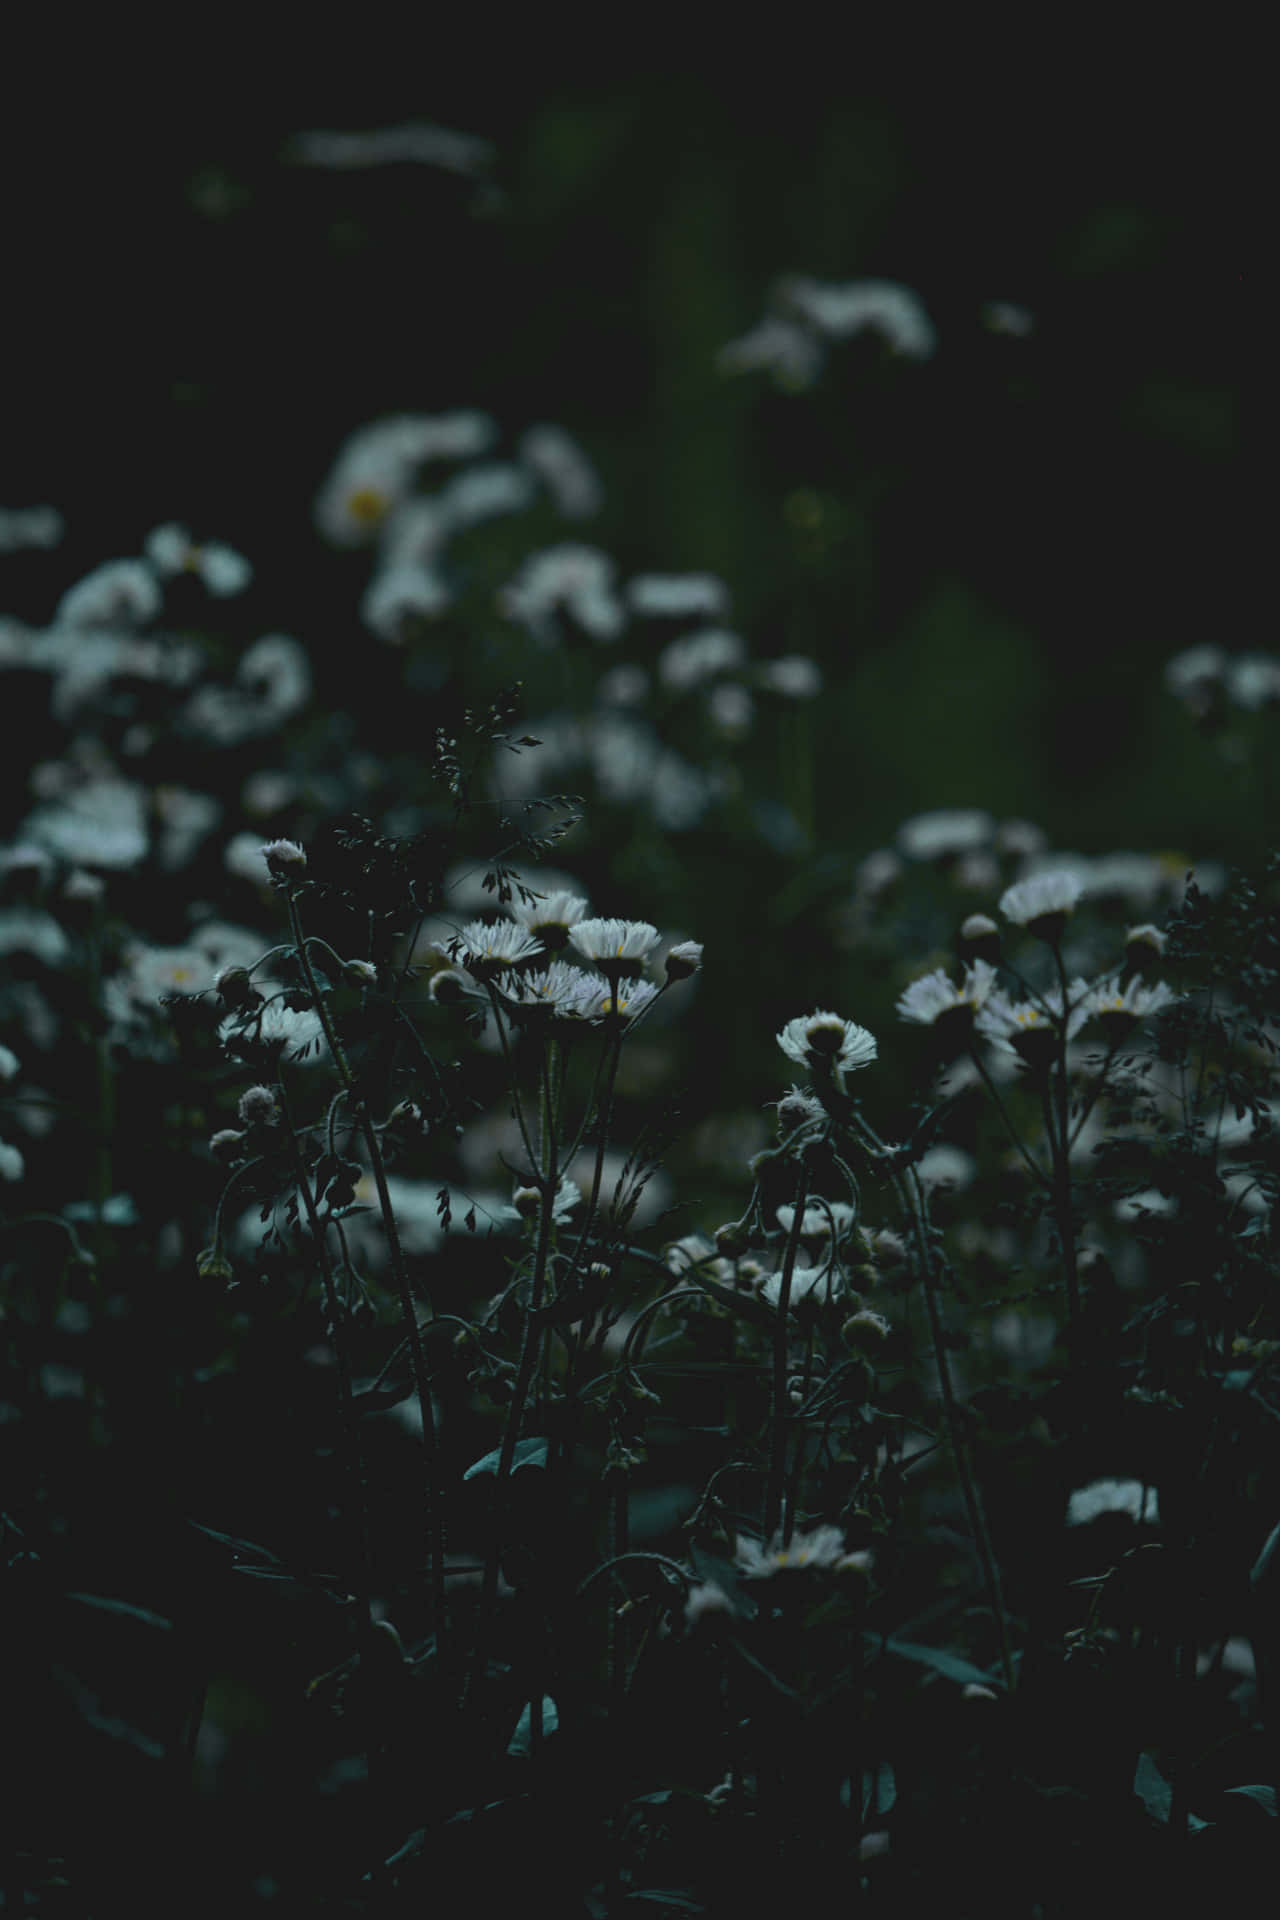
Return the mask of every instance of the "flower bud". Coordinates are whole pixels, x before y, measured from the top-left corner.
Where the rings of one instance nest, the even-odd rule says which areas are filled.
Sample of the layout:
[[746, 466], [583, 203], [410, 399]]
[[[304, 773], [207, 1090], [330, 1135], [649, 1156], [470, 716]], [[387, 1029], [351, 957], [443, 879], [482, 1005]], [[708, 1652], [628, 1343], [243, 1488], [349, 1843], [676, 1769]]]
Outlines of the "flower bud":
[[370, 962], [358, 959], [353, 959], [346, 962], [343, 969], [344, 977], [348, 984], [360, 987], [371, 987], [377, 984], [377, 968]]
[[673, 982], [690, 977], [700, 969], [704, 950], [702, 944], [688, 940], [673, 947], [666, 956], [665, 969], [668, 982]]
[[440, 969], [432, 975], [428, 988], [430, 996], [437, 1004], [453, 1006], [468, 996], [469, 984], [466, 975], [458, 969], [447, 967]]
[[273, 882], [282, 883], [300, 879], [307, 866], [307, 857], [304, 849], [296, 842], [285, 839], [278, 839], [265, 844], [261, 849]]
[[962, 963], [969, 966], [975, 959], [981, 959], [994, 966], [998, 964], [1001, 952], [1001, 936], [998, 924], [983, 913], [970, 914], [962, 923], [956, 941], [957, 954]]
[[238, 1106], [238, 1117], [246, 1126], [259, 1125], [275, 1125], [279, 1119], [279, 1111], [275, 1092], [270, 1086], [256, 1085], [242, 1093]]
[[233, 1010], [257, 1003], [261, 997], [253, 986], [248, 970], [239, 966], [227, 966], [216, 975], [214, 983], [215, 990], [226, 1007]]
[[230, 1163], [242, 1156], [242, 1144], [245, 1138], [244, 1131], [228, 1128], [216, 1131], [209, 1141], [209, 1147], [213, 1157], [223, 1163]]
[[882, 1315], [865, 1308], [848, 1317], [842, 1324], [841, 1335], [846, 1345], [853, 1351], [873, 1352], [882, 1345], [892, 1330], [889, 1322]]
[[717, 1250], [720, 1254], [729, 1258], [736, 1258], [747, 1251], [749, 1244], [749, 1236], [740, 1222], [724, 1223], [716, 1229], [713, 1236]]
[[537, 1188], [529, 1186], [516, 1187], [513, 1197], [513, 1206], [523, 1219], [532, 1220], [539, 1218], [542, 1204], [542, 1196]]
[[219, 1246], [203, 1249], [197, 1256], [196, 1265], [199, 1279], [226, 1282], [233, 1278], [233, 1269]]

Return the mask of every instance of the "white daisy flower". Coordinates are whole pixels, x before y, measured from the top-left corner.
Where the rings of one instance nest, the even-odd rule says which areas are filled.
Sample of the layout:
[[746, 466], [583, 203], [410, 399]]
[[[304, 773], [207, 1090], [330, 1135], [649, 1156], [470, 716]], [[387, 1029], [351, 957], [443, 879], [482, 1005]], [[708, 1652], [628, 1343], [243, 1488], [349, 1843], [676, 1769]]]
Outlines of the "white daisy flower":
[[587, 901], [566, 890], [556, 890], [531, 905], [523, 902], [513, 903], [509, 911], [515, 921], [538, 939], [547, 951], [559, 951], [567, 945], [571, 928], [581, 922], [588, 909]]
[[1140, 1022], [1173, 1002], [1175, 995], [1165, 982], [1145, 985], [1140, 975], [1134, 975], [1122, 989], [1116, 979], [1101, 984], [1089, 994], [1086, 1004], [1088, 1018], [1098, 1020], [1109, 1040], [1120, 1041]]
[[320, 1016], [312, 1009], [294, 1010], [287, 1007], [281, 998], [265, 1001], [248, 1019], [239, 1011], [221, 1021], [218, 1030], [219, 1041], [227, 1051], [239, 1057], [252, 1059], [261, 1051], [291, 1063], [315, 1064], [329, 1055]]
[[738, 1535], [735, 1546], [735, 1560], [746, 1578], [768, 1578], [784, 1571], [835, 1568], [846, 1556], [845, 1538], [841, 1528], [831, 1525], [823, 1525], [808, 1533], [794, 1535], [789, 1546], [783, 1548], [780, 1534], [776, 1535], [767, 1548], [757, 1541]]
[[833, 1070], [839, 1085], [844, 1073], [871, 1065], [877, 1055], [877, 1043], [868, 1030], [833, 1013], [819, 1010], [808, 1015], [793, 1018], [776, 1037], [778, 1044], [789, 1059], [814, 1071]]
[[1136, 1480], [1099, 1479], [1071, 1493], [1068, 1504], [1067, 1526], [1085, 1525], [1104, 1514], [1123, 1514], [1136, 1521], [1157, 1524], [1159, 1519], [1156, 1489]]
[[576, 953], [596, 967], [610, 980], [616, 982], [622, 973], [635, 974], [641, 970], [645, 958], [659, 941], [659, 931], [649, 923], [611, 918], [581, 919], [569, 928], [569, 941]]
[[1083, 888], [1078, 877], [1068, 870], [1041, 872], [1006, 889], [999, 902], [999, 909], [1006, 919], [1052, 942], [1057, 940], [1082, 895]]
[[[799, 1313], [818, 1309], [830, 1302], [838, 1301], [843, 1293], [843, 1282], [837, 1270], [828, 1263], [818, 1268], [794, 1268], [792, 1275], [788, 1300], [788, 1312]], [[754, 1290], [759, 1299], [776, 1312], [781, 1304], [782, 1272], [764, 1274], [757, 1282]]]
[[532, 1013], [542, 1010], [555, 1016], [567, 1018], [583, 1018], [583, 1009], [592, 998], [599, 981], [563, 960], [554, 960], [542, 971], [505, 974], [498, 982], [498, 991], [511, 1010]]
[[466, 926], [450, 940], [438, 944], [438, 950], [457, 963], [478, 980], [491, 980], [540, 956], [543, 951], [542, 943], [524, 928], [509, 920], [487, 923], [477, 919]]
[[934, 860], [960, 855], [983, 848], [991, 841], [995, 823], [989, 813], [976, 809], [941, 809], [914, 816], [900, 826], [897, 836], [898, 849], [905, 857], [921, 860]]
[[[1016, 1053], [1026, 1065], [1044, 1065], [1056, 1057], [1058, 1037], [1063, 1021], [1062, 989], [1054, 988], [1044, 994], [1042, 1002], [1030, 1001], [1014, 1002], [999, 989], [994, 989], [976, 1018], [975, 1028], [980, 1035], [1004, 1051]], [[1078, 978], [1067, 987], [1066, 1038], [1073, 1040], [1088, 1017], [1087, 1002], [1091, 989], [1088, 982]]]
[[589, 998], [584, 1001], [582, 1009], [583, 1017], [603, 1020], [629, 1026], [654, 1002], [660, 989], [650, 982], [632, 979], [610, 982], [606, 980], [598, 982]]
[[[820, 1205], [807, 1205], [802, 1217], [800, 1232], [802, 1240], [821, 1242], [828, 1240], [834, 1232], [837, 1239], [841, 1238], [854, 1223], [855, 1214], [852, 1206], [846, 1202], [833, 1202]], [[790, 1235], [795, 1219], [795, 1207], [784, 1203], [775, 1210], [775, 1217], [783, 1232]]]
[[896, 1009], [900, 1018], [907, 1022], [944, 1029], [970, 1030], [977, 1014], [995, 987], [996, 969], [979, 957], [969, 966], [960, 988], [954, 985], [944, 969], [940, 968], [910, 983], [899, 998]]

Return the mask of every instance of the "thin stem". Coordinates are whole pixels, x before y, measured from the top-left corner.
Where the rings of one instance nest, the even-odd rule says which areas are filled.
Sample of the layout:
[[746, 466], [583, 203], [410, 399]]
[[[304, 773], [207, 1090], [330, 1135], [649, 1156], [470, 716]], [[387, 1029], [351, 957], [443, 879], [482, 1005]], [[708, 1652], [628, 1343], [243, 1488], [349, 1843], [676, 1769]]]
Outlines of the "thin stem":
[[[771, 1454], [766, 1490], [763, 1531], [766, 1543], [778, 1532], [783, 1516], [788, 1401], [787, 1396], [788, 1320], [792, 1279], [802, 1232], [807, 1186], [807, 1169], [801, 1159], [794, 1202], [794, 1213], [784, 1252], [773, 1338], [773, 1358]], [[786, 1521], [787, 1538], [794, 1523], [794, 1514], [788, 1506]]]

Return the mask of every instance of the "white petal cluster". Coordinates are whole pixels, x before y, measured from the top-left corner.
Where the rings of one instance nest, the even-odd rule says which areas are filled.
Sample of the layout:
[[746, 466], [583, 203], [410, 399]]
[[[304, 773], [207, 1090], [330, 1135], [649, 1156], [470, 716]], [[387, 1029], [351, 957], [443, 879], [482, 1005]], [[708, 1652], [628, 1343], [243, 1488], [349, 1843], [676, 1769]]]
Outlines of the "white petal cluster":
[[592, 984], [589, 996], [585, 998], [582, 1007], [582, 1016], [591, 1019], [610, 1020], [630, 1026], [657, 998], [658, 988], [649, 982], [640, 980], [611, 982], [598, 978]]
[[944, 969], [938, 969], [910, 983], [898, 1000], [896, 1010], [902, 1020], [931, 1027], [943, 1015], [959, 1009], [970, 1009], [975, 1013], [984, 1005], [995, 986], [996, 970], [987, 962], [977, 958], [968, 968], [961, 987], [955, 986]]
[[542, 943], [524, 928], [509, 919], [490, 923], [477, 919], [466, 926], [449, 941], [439, 943], [438, 950], [479, 979], [494, 979], [500, 974], [537, 957], [543, 952]]
[[606, 643], [617, 639], [625, 624], [625, 613], [616, 596], [613, 583], [613, 563], [607, 554], [594, 548], [568, 543], [532, 555], [497, 597], [500, 611], [508, 618], [522, 622], [541, 644], [553, 645], [556, 635], [549, 621], [557, 609], [566, 612], [593, 638]]
[[[828, 1264], [820, 1267], [793, 1269], [788, 1298], [788, 1311], [797, 1312], [807, 1307], [816, 1308], [839, 1298], [843, 1291], [843, 1282], [837, 1270]], [[776, 1312], [781, 1305], [782, 1272], [772, 1272], [763, 1276], [756, 1284], [757, 1297]]]
[[121, 559], [104, 563], [68, 590], [56, 609], [55, 624], [79, 627], [138, 627], [153, 617], [160, 611], [162, 595], [152, 570], [141, 560]]
[[818, 1010], [809, 1015], [793, 1018], [776, 1037], [778, 1044], [789, 1059], [810, 1069], [830, 1067], [838, 1075], [869, 1066], [877, 1056], [877, 1043], [868, 1030], [831, 1012]]
[[677, 575], [645, 574], [635, 576], [628, 582], [625, 592], [627, 603], [637, 616], [654, 618], [723, 618], [729, 611], [729, 590], [718, 577], [703, 572]]
[[825, 1524], [806, 1534], [795, 1534], [785, 1549], [779, 1536], [775, 1536], [767, 1548], [747, 1537], [737, 1536], [734, 1560], [747, 1578], [767, 1578], [784, 1571], [836, 1568], [846, 1557], [845, 1537], [840, 1528]]
[[1116, 979], [1101, 984], [1090, 993], [1087, 1000], [1087, 1018], [1097, 1018], [1104, 1023], [1117, 1022], [1127, 1025], [1134, 1024], [1171, 1004], [1176, 997], [1165, 981], [1146, 986], [1140, 976], [1134, 976], [1122, 989]]
[[641, 963], [661, 938], [657, 929], [649, 923], [611, 918], [582, 919], [569, 928], [569, 940], [576, 953], [608, 974], [623, 962]]
[[699, 685], [712, 677], [742, 664], [746, 656], [745, 645], [737, 634], [717, 628], [704, 628], [673, 641], [664, 649], [658, 660], [658, 675], [663, 684], [674, 691], [683, 691]]
[[842, 339], [870, 329], [880, 333], [893, 352], [920, 359], [931, 357], [936, 347], [936, 332], [918, 295], [899, 283], [866, 279], [842, 284], [825, 283], [801, 276], [785, 282], [780, 292], [787, 306], [827, 338]]
[[567, 518], [577, 519], [591, 517], [600, 511], [604, 500], [604, 491], [596, 470], [583, 450], [562, 427], [546, 424], [532, 427], [522, 436], [519, 446], [520, 457], [545, 485], [558, 511]]
[[[975, 1019], [976, 1030], [984, 1038], [1006, 1050], [1019, 1051], [1016, 1042], [1026, 1035], [1040, 1031], [1056, 1034], [1061, 1031], [1064, 1016], [1062, 988], [1052, 988], [1044, 994], [1041, 1001], [1014, 1001], [997, 988], [992, 991]], [[1089, 1016], [1088, 1001], [1092, 990], [1088, 982], [1078, 977], [1068, 985], [1065, 1016], [1067, 1040], [1074, 1039]]]
[[1084, 890], [1077, 875], [1065, 870], [1041, 873], [1011, 886], [1000, 896], [999, 911], [1012, 923], [1024, 927], [1045, 916], [1068, 915], [1073, 912]]
[[1157, 1494], [1155, 1488], [1134, 1480], [1100, 1479], [1072, 1492], [1068, 1502], [1067, 1526], [1085, 1525], [1104, 1514], [1126, 1515], [1136, 1521], [1158, 1522]]
[[253, 568], [246, 558], [220, 541], [194, 543], [187, 528], [175, 523], [166, 523], [152, 530], [144, 542], [144, 552], [154, 568], [163, 578], [189, 572], [199, 578], [209, 593], [216, 597], [230, 597], [244, 590], [252, 580]]
[[941, 809], [914, 816], [899, 827], [896, 842], [901, 853], [912, 859], [931, 860], [973, 852], [988, 845], [993, 835], [995, 823], [989, 813], [976, 809]]
[[562, 946], [570, 928], [580, 923], [587, 911], [588, 902], [567, 890], [556, 890], [531, 904], [523, 902], [513, 903], [510, 911], [515, 921], [547, 946]]

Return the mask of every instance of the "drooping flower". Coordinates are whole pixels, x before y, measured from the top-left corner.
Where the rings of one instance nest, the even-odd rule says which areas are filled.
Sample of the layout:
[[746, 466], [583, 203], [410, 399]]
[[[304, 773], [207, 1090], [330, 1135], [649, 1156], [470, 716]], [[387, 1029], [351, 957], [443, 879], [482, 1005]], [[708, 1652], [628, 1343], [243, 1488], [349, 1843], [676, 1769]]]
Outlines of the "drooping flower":
[[694, 941], [686, 941], [674, 945], [667, 954], [663, 965], [668, 982], [673, 982], [690, 977], [701, 968], [704, 948], [702, 944]]

